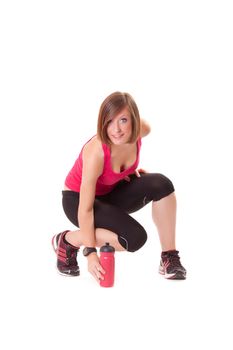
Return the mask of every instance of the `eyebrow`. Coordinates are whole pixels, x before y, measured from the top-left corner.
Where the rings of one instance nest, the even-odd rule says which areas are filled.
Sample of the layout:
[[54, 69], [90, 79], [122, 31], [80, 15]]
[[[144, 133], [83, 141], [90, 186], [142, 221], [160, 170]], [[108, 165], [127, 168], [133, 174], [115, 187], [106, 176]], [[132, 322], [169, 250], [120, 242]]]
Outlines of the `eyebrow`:
[[129, 117], [129, 115], [127, 114], [122, 114], [119, 118], [125, 117]]
[[109, 119], [110, 120], [116, 119], [114, 118], [120, 119], [124, 117], [126, 117], [130, 118], [130, 116], [131, 115], [127, 114], [127, 112], [123, 114], [118, 117], [116, 117], [116, 116]]

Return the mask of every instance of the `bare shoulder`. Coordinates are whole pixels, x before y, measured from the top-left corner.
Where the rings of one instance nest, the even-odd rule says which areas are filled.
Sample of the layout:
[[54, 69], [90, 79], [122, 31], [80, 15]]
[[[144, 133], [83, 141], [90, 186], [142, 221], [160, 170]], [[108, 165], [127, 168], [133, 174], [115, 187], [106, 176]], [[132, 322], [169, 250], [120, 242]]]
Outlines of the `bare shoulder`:
[[104, 154], [101, 141], [96, 138], [98, 137], [94, 137], [84, 146], [83, 151], [83, 170], [85, 174], [91, 174], [94, 176], [98, 176], [102, 173], [103, 169], [104, 159]]
[[141, 126], [140, 124], [140, 136], [143, 137], [147, 136], [150, 133], [151, 129], [150, 125], [149, 124], [145, 119], [141, 119], [140, 122]]
[[83, 154], [86, 156], [93, 156], [94, 153], [94, 156], [100, 158], [100, 159], [103, 158], [104, 154], [102, 147], [102, 143], [101, 142], [97, 137], [98, 136], [94, 136], [84, 147], [83, 150]]

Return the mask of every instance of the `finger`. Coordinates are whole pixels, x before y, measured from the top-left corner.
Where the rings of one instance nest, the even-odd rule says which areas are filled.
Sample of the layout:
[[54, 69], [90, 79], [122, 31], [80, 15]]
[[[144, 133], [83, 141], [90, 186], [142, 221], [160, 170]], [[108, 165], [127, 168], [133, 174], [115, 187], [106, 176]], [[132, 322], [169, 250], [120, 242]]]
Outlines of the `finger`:
[[101, 265], [99, 265], [98, 267], [97, 265], [97, 270], [102, 273], [105, 274], [105, 270], [103, 269]]
[[138, 170], [136, 168], [135, 173], [137, 177], [140, 177], [141, 176]]
[[125, 178], [124, 179], [128, 182], [130, 182], [130, 177], [129, 176], [125, 176]]
[[101, 282], [99, 281], [104, 279], [104, 278], [99, 271], [98, 272], [96, 268], [95, 270], [91, 272], [91, 273], [98, 283]]
[[141, 169], [138, 169], [139, 172], [143, 173], [147, 173], [147, 171], [146, 170], [139, 168]]
[[100, 280], [104, 280], [104, 277], [101, 272], [101, 269], [96, 267], [96, 271], [95, 272], [98, 279], [98, 280], [102, 279]]
[[98, 283], [99, 283], [100, 279], [97, 275], [95, 271], [91, 271], [92, 276], [93, 276]]

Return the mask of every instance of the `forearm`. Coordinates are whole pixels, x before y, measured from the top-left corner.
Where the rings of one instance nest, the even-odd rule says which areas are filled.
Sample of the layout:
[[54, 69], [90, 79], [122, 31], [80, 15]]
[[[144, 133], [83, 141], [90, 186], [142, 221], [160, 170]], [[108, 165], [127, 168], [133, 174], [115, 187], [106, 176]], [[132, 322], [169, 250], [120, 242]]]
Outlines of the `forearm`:
[[80, 229], [82, 233], [83, 238], [82, 241], [83, 245], [87, 246], [88, 247], [94, 247], [96, 246], [96, 242], [94, 224], [94, 216], [93, 209], [89, 211], [85, 211], [79, 210], [78, 213], [78, 220]]

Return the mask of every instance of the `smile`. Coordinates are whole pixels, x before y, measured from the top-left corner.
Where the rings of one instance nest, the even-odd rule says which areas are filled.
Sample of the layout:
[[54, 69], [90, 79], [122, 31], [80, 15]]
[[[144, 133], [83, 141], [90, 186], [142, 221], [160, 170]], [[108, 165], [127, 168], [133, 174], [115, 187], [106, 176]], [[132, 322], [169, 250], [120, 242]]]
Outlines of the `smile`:
[[119, 138], [123, 137], [124, 134], [119, 134], [121, 135], [112, 135], [112, 137], [116, 139], [121, 139]]

